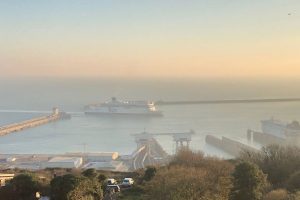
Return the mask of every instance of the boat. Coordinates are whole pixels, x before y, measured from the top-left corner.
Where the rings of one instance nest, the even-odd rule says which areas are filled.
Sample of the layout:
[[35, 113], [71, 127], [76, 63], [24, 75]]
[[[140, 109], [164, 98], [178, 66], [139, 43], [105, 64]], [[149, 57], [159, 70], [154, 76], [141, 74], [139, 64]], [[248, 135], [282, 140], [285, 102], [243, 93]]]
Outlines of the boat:
[[264, 133], [276, 136], [277, 137], [285, 139], [289, 137], [295, 137], [300, 136], [300, 125], [298, 121], [294, 121], [290, 123], [285, 123], [279, 120], [276, 120], [272, 118], [268, 120], [262, 120], [261, 123], [263, 133]]
[[143, 101], [122, 101], [118, 100], [114, 97], [111, 97], [113, 98], [109, 101], [99, 104], [92, 104], [85, 107], [85, 114], [106, 115], [128, 115], [147, 116], [162, 116], [162, 112], [156, 109], [156, 108], [153, 102]]

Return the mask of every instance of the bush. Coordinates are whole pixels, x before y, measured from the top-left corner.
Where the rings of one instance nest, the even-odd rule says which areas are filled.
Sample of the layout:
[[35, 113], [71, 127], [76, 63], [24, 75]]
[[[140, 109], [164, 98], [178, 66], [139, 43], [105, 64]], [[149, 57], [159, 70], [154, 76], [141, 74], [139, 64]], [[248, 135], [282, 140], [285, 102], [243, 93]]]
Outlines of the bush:
[[300, 171], [298, 171], [296, 172], [290, 176], [290, 177], [287, 182], [287, 188], [291, 191], [295, 191], [300, 190]]
[[202, 170], [190, 169], [183, 167], [172, 167], [168, 169], [167, 168], [159, 170], [157, 174], [147, 185], [146, 190], [151, 199], [162, 200], [191, 199], [195, 199], [198, 197], [203, 196], [207, 189], [205, 183], [205, 177], [206, 173]]
[[10, 187], [12, 190], [16, 199], [21, 200], [30, 200], [35, 199], [35, 193], [39, 191], [40, 187], [40, 185], [37, 178], [34, 175], [30, 174], [20, 174], [13, 178], [10, 182]]
[[4, 187], [0, 187], [0, 199], [7, 200], [31, 200], [36, 199], [35, 197], [35, 193], [42, 190], [43, 189], [37, 178], [33, 174], [25, 173], [26, 174], [21, 174], [16, 176]]
[[76, 176], [69, 174], [67, 175], [61, 176], [54, 178], [51, 182], [51, 199], [56, 200], [75, 200], [86, 199], [101, 200], [103, 196], [101, 186], [96, 179], [90, 179], [83, 176]]
[[264, 199], [265, 200], [288, 200], [289, 198], [288, 192], [284, 189], [276, 189], [278, 190], [274, 190], [272, 191], [267, 194], [266, 195]]
[[233, 174], [233, 187], [231, 193], [230, 199], [233, 200], [243, 200], [241, 199], [250, 200], [261, 200], [263, 196], [263, 193], [268, 184], [266, 180], [267, 176], [259, 169], [257, 165], [251, 163], [245, 162], [243, 162], [238, 165], [237, 165]]
[[98, 180], [101, 184], [102, 183], [108, 178], [103, 174], [99, 174], [98, 176]]
[[86, 170], [82, 172], [82, 175], [88, 178], [97, 178], [98, 174], [95, 169], [91, 168], [90, 169], [86, 169]]
[[143, 180], [148, 181], [150, 181], [155, 175], [157, 171], [158, 170], [154, 167], [147, 167], [146, 171], [145, 169], [145, 173], [143, 179]]
[[170, 163], [169, 165], [179, 165], [189, 167], [194, 167], [202, 163], [203, 163], [204, 155], [202, 152], [193, 152], [190, 150], [184, 148], [177, 152], [177, 153], [173, 159]]
[[229, 162], [213, 158], [204, 157], [202, 153], [195, 153], [188, 150], [180, 150], [169, 165], [165, 167], [158, 168], [154, 177], [149, 181], [145, 183], [145, 188], [146, 198], [160, 200], [179, 200], [186, 199], [190, 200], [209, 199], [228, 200], [230, 190], [232, 185], [230, 175], [232, 173], [233, 167]]
[[288, 146], [271, 145], [263, 148], [261, 152], [256, 153], [252, 152], [246, 152], [242, 153], [241, 158], [242, 160], [255, 163], [260, 167], [265, 174], [268, 174], [268, 180], [272, 183], [275, 188], [281, 187], [285, 187], [285, 183], [286, 183], [290, 176], [300, 169], [300, 147]]

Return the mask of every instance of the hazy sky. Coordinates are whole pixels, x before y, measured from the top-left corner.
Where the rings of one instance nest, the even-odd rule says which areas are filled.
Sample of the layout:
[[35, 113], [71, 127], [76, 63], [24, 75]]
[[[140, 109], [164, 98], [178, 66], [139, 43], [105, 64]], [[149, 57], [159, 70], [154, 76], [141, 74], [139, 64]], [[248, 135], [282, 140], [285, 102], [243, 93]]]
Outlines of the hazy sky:
[[246, 76], [267, 77], [300, 77], [300, 0], [0, 0], [0, 76], [10, 77], [29, 76], [98, 76], [149, 77], [167, 76], [172, 77], [242, 77]]

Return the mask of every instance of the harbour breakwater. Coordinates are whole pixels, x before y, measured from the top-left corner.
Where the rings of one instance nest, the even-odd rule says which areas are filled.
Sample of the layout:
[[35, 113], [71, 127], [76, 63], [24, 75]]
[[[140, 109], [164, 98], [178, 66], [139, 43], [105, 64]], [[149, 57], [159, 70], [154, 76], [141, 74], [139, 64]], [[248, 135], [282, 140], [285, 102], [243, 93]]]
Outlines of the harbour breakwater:
[[217, 148], [222, 150], [227, 153], [235, 157], [237, 157], [239, 156], [241, 152], [249, 151], [250, 152], [255, 152], [259, 151], [259, 150], [253, 147], [242, 143], [228, 138], [226, 137], [219, 138], [212, 135], [207, 135], [205, 139], [207, 144], [209, 144]]
[[17, 123], [7, 125], [3, 126], [0, 127], [0, 136], [3, 136], [9, 134], [13, 132], [21, 131], [21, 130], [38, 126], [44, 124], [48, 123], [62, 119], [67, 119], [71, 117], [70, 115], [65, 113], [66, 112], [61, 112], [56, 108], [54, 108], [52, 113], [49, 115], [44, 116], [27, 120]]
[[164, 100], [156, 101], [155, 104], [158, 105], [175, 105], [194, 104], [226, 104], [245, 103], [265, 103], [284, 102], [300, 102], [300, 98], [278, 98], [274, 99], [238, 99], [220, 100], [205, 100], [187, 101], [162, 101]]
[[249, 129], [247, 132], [247, 137], [248, 141], [253, 142], [255, 142], [262, 145], [263, 146], [267, 146], [272, 144], [287, 145], [288, 143], [288, 141], [287, 140], [270, 134], [254, 131]]

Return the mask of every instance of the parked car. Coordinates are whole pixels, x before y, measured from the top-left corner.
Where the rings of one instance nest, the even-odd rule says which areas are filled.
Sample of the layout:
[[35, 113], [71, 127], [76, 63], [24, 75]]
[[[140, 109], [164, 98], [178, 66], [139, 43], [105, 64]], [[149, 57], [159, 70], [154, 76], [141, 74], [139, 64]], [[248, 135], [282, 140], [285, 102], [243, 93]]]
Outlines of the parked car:
[[107, 185], [106, 188], [107, 191], [112, 191], [113, 190], [115, 192], [120, 192], [121, 190], [119, 186], [117, 185]]
[[131, 178], [124, 178], [122, 184], [123, 185], [133, 185], [134, 184], [134, 180]]
[[111, 178], [109, 179], [107, 179], [107, 185], [116, 185], [117, 183], [117, 181], [115, 179]]

